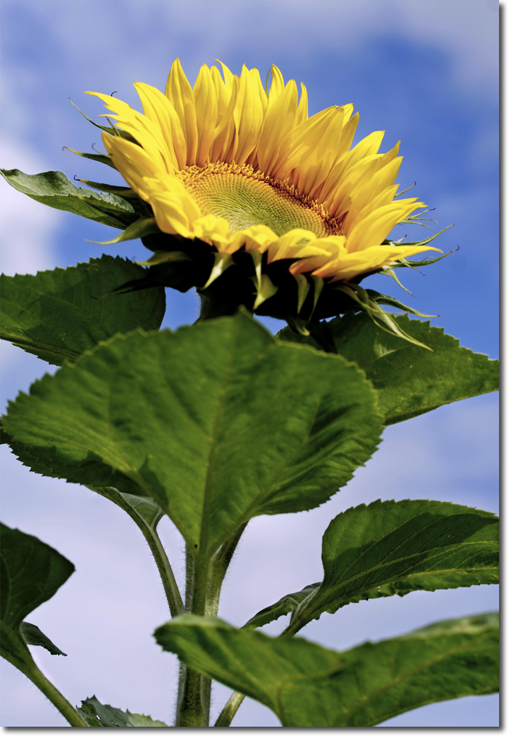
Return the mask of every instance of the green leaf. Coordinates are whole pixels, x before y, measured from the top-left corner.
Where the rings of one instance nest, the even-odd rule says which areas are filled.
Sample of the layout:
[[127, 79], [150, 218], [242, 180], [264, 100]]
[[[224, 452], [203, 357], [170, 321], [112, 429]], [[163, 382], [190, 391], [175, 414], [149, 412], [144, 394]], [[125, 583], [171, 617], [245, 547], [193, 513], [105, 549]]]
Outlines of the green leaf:
[[39, 202], [57, 209], [67, 211], [94, 221], [116, 228], [124, 229], [137, 218], [132, 205], [124, 199], [116, 195], [100, 193], [88, 189], [78, 188], [70, 182], [62, 172], [56, 171], [50, 171], [32, 175], [26, 174], [16, 169], [10, 170], [0, 169], [0, 173], [11, 186], [22, 193]]
[[25, 641], [28, 645], [42, 646], [53, 655], [59, 655], [68, 656], [63, 652], [35, 625], [28, 622], [22, 622], [20, 627], [22, 636]]
[[[431, 327], [429, 322], [411, 320], [404, 316], [395, 317], [396, 322], [404, 332], [431, 348], [432, 353], [382, 331], [364, 313], [341, 316], [321, 325], [324, 333], [330, 330], [333, 344], [338, 354], [355, 363], [363, 369], [379, 395], [379, 406], [385, 418], [385, 424], [393, 424], [406, 420], [455, 401], [498, 390], [499, 386], [499, 362], [460, 346], [458, 341], [437, 327]], [[279, 339], [302, 342], [302, 338], [287, 328], [279, 333]], [[314, 346], [315, 341], [311, 338], [307, 341]]]
[[498, 689], [499, 635], [497, 614], [487, 614], [434, 624], [416, 632], [377, 643], [365, 643], [341, 654], [297, 637], [270, 637], [257, 631], [233, 628], [219, 619], [184, 614], [156, 630], [155, 637], [163, 648], [174, 653], [191, 668], [263, 703], [274, 711], [285, 727], [367, 727], [423, 705], [469, 695], [495, 693]]
[[[255, 515], [302, 511], [321, 504], [345, 484], [376, 449], [382, 427], [372, 388], [360, 370], [342, 359], [302, 347], [279, 343], [260, 325], [244, 313], [158, 334], [135, 333], [124, 338], [115, 338], [32, 386], [30, 396], [22, 392], [4, 419], [5, 431], [30, 452], [32, 469], [39, 471], [37, 461], [70, 481], [99, 487], [112, 486], [123, 492], [152, 498], [169, 514], [194, 552], [208, 557], [242, 525]], [[23, 449], [17, 454], [24, 460]]]
[[[303, 600], [292, 608], [291, 628], [295, 632], [325, 612], [333, 613], [348, 603], [394, 595], [403, 596], [415, 590], [436, 590], [499, 583], [499, 519], [493, 514], [450, 503], [423, 500], [394, 502], [379, 500], [367, 506], [363, 504], [338, 515], [330, 524], [324, 535], [322, 550], [324, 578], [322, 583], [305, 588]], [[256, 615], [249, 624], [262, 625], [272, 619], [283, 600]]]
[[105, 256], [65, 269], [57, 269], [32, 275], [0, 276], [1, 302], [0, 337], [49, 362], [60, 366], [66, 360], [74, 361], [86, 351], [117, 333], [125, 333], [140, 327], [146, 330], [159, 329], [165, 310], [165, 293], [161, 286], [142, 292], [112, 295], [114, 291], [125, 282], [143, 278], [146, 271], [129, 260]]
[[283, 616], [296, 611], [312, 593], [316, 592], [321, 583], [318, 582], [305, 586], [302, 590], [288, 594], [272, 605], [259, 611], [252, 619], [245, 624], [243, 628], [259, 628]]
[[33, 665], [31, 656], [22, 638], [21, 625], [24, 618], [41, 604], [49, 600], [74, 571], [74, 566], [64, 557], [55, 550], [34, 537], [0, 523], [0, 622], [1, 626], [0, 645], [1, 655], [20, 669]]
[[97, 698], [94, 696], [83, 701], [81, 707], [77, 709], [90, 726], [111, 727], [167, 727], [166, 723], [159, 721], [155, 721], [149, 716], [139, 714], [135, 714], [129, 711], [124, 712], [109, 705], [105, 705], [99, 702]]

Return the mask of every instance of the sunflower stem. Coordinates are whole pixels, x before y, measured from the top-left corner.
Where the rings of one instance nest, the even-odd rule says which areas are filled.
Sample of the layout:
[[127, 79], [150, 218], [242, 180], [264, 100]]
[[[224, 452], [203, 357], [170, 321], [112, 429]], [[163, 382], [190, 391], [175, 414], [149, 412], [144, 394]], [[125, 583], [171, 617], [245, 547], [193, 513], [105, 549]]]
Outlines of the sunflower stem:
[[18, 663], [14, 662], [12, 663], [31, 680], [34, 684], [60, 712], [72, 727], [90, 727], [80, 714], [52, 683], [48, 679], [40, 670], [34, 662], [27, 664], [22, 662]]
[[121, 492], [112, 487], [98, 487], [89, 486], [88, 488], [115, 503], [129, 515], [139, 528], [147, 543], [155, 560], [164, 589], [172, 619], [184, 611], [184, 607], [179, 589], [177, 585], [171, 564], [156, 530], [161, 514], [157, 515], [151, 523], [144, 519], [136, 509], [129, 504]]
[[246, 696], [238, 691], [234, 691], [225, 705], [214, 725], [218, 727], [229, 727], [238, 709]]
[[[223, 544], [207, 564], [196, 555], [196, 559], [191, 549], [186, 546], [186, 587], [185, 610], [198, 615], [209, 616], [217, 616], [222, 585], [235, 550], [248, 523], [244, 523], [225, 544]], [[176, 726], [208, 727], [210, 722], [211, 688], [211, 679], [196, 672], [181, 663], [179, 673], [179, 684], [177, 702]]]
[[[201, 675], [191, 669], [181, 662], [179, 669], [179, 676], [176, 713], [176, 727], [201, 727], [208, 726], [209, 718], [209, 707], [205, 709], [203, 705], [204, 695], [202, 691]], [[202, 615], [198, 599], [197, 582], [197, 571], [192, 550], [186, 544], [186, 579], [185, 608], [186, 612], [197, 612]]]

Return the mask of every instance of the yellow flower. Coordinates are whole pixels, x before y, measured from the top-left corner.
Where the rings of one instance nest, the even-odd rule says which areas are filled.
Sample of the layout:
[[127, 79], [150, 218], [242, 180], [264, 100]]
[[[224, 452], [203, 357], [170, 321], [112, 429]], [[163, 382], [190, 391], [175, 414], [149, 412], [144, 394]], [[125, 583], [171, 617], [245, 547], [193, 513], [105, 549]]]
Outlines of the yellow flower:
[[112, 96], [93, 93], [104, 101], [118, 127], [132, 137], [103, 134], [103, 141], [113, 163], [139, 197], [150, 205], [160, 232], [205, 242], [217, 251], [210, 282], [232, 263], [232, 256], [242, 249], [251, 253], [259, 282], [260, 303], [277, 291], [275, 286], [258, 273], [264, 253], [266, 266], [284, 259], [291, 274], [296, 277], [300, 298], [308, 275], [323, 286], [371, 273], [394, 261], [429, 249], [422, 245], [404, 245], [384, 242], [391, 229], [423, 205], [414, 198], [395, 199], [398, 186], [395, 182], [402, 158], [398, 156], [399, 143], [387, 153], [378, 153], [384, 132], [374, 132], [351, 148], [358, 121], [352, 105], [333, 106], [309, 117], [306, 90], [303, 84], [300, 101], [296, 84], [292, 79], [285, 85], [280, 69], [272, 67], [272, 83], [268, 92], [264, 89], [258, 70], [243, 68], [239, 78], [221, 63], [224, 79], [218, 68], [203, 65], [192, 88], [178, 60], [173, 63], [164, 93], [149, 85], [136, 83], [144, 115]]

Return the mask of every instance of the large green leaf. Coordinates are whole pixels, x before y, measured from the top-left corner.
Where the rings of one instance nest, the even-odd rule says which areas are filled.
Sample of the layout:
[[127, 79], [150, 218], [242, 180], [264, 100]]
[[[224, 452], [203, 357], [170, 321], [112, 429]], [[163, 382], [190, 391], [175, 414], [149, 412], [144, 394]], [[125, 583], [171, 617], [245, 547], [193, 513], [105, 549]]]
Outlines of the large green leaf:
[[[363, 369], [379, 395], [379, 406], [385, 418], [385, 424], [393, 424], [427, 412], [445, 404], [497, 390], [499, 386], [499, 362], [460, 346], [458, 341], [437, 327], [431, 327], [429, 322], [411, 320], [405, 316], [395, 317], [396, 322], [405, 333], [431, 348], [432, 352], [414, 345], [377, 327], [365, 313], [343, 315], [320, 325], [318, 338], [323, 347], [328, 347], [347, 359], [355, 362]], [[302, 338], [287, 328], [279, 333], [280, 339], [298, 342], [306, 342], [318, 347], [314, 337]]]
[[365, 643], [341, 654], [300, 638], [280, 637], [272, 638], [258, 631], [234, 628], [219, 619], [184, 614], [156, 630], [155, 637], [163, 648], [174, 653], [191, 668], [263, 703], [274, 711], [285, 727], [367, 727], [423, 705], [469, 695], [492, 693], [498, 691], [499, 635], [497, 614], [487, 614], [434, 624], [416, 632], [377, 643]]
[[[112, 487], [95, 487], [91, 489], [120, 507], [144, 530], [146, 526], [156, 533], [156, 528], [164, 513], [158, 504], [148, 497], [134, 495], [119, 491]], [[27, 466], [45, 476], [58, 478], [59, 474], [46, 460], [34, 456], [32, 449], [17, 441], [7, 434], [3, 426], [4, 421], [0, 420], [0, 444], [9, 445], [15, 455]]]
[[22, 193], [39, 202], [57, 209], [67, 211], [97, 222], [113, 227], [123, 229], [138, 218], [132, 205], [126, 200], [117, 195], [101, 193], [92, 190], [75, 187], [61, 171], [50, 171], [32, 175], [26, 174], [16, 169], [10, 170], [0, 169], [0, 173], [11, 186]]
[[135, 333], [124, 338], [115, 338], [80, 358], [74, 366], [68, 366], [32, 385], [30, 395], [22, 393], [10, 407], [4, 422], [7, 434], [22, 445], [17, 454], [24, 460], [23, 448], [31, 452], [30, 466], [38, 472], [38, 461], [68, 480], [97, 487], [112, 486], [130, 494], [151, 497], [170, 515], [193, 551], [209, 556], [243, 524], [256, 515], [299, 511], [320, 505], [345, 484], [376, 449], [382, 427], [373, 389], [359, 369], [345, 360], [306, 348], [278, 342], [254, 320], [242, 314], [158, 334]]
[[65, 269], [57, 269], [32, 275], [0, 276], [1, 300], [0, 337], [49, 362], [60, 365], [67, 359], [73, 361], [86, 351], [117, 333], [125, 333], [140, 327], [146, 330], [159, 329], [165, 310], [165, 293], [162, 287], [126, 294], [110, 294], [125, 282], [145, 277], [145, 269], [128, 260], [105, 256]]
[[139, 714], [135, 714], [129, 711], [123, 711], [114, 707], [100, 703], [97, 698], [94, 696], [83, 701], [81, 706], [78, 711], [90, 726], [99, 727], [168, 727], [164, 722], [154, 720], [149, 716]]
[[287, 596], [255, 616], [247, 625], [260, 626], [292, 611], [291, 627], [296, 631], [326, 611], [332, 613], [348, 603], [394, 595], [403, 596], [412, 591], [445, 589], [497, 583], [499, 579], [499, 519], [493, 514], [450, 503], [423, 500], [394, 502], [379, 500], [367, 506], [363, 504], [338, 515], [330, 524], [324, 535], [322, 550], [324, 580], [292, 596]]
[[0, 622], [1, 626], [0, 647], [2, 656], [20, 669], [26, 668], [32, 665], [32, 659], [25, 642], [22, 638], [21, 625], [24, 618], [41, 604], [49, 600], [74, 571], [74, 566], [60, 553], [34, 537], [0, 523]]

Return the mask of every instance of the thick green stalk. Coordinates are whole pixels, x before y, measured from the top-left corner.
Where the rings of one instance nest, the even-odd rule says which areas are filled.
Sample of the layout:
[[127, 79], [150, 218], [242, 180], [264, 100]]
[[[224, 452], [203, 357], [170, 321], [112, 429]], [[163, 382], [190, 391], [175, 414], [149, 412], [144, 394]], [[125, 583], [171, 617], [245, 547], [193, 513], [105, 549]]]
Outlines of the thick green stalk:
[[[180, 663], [177, 700], [176, 721], [176, 727], [204, 727], [209, 725], [210, 699], [205, 697], [205, 693], [202, 687], [202, 675], [187, 667], [184, 663]], [[207, 588], [207, 569], [203, 562], [198, 563], [187, 544], [186, 549], [186, 582], [185, 611], [200, 615], [205, 615]], [[207, 706], [203, 701], [208, 701]]]
[[[217, 616], [221, 590], [229, 565], [246, 525], [240, 527], [229, 541], [224, 544], [212, 558], [208, 565], [195, 559], [188, 546], [186, 552], [186, 565], [187, 580], [185, 609], [200, 616]], [[176, 726], [210, 726], [211, 679], [199, 674], [181, 663], [180, 667], [176, 722]]]

